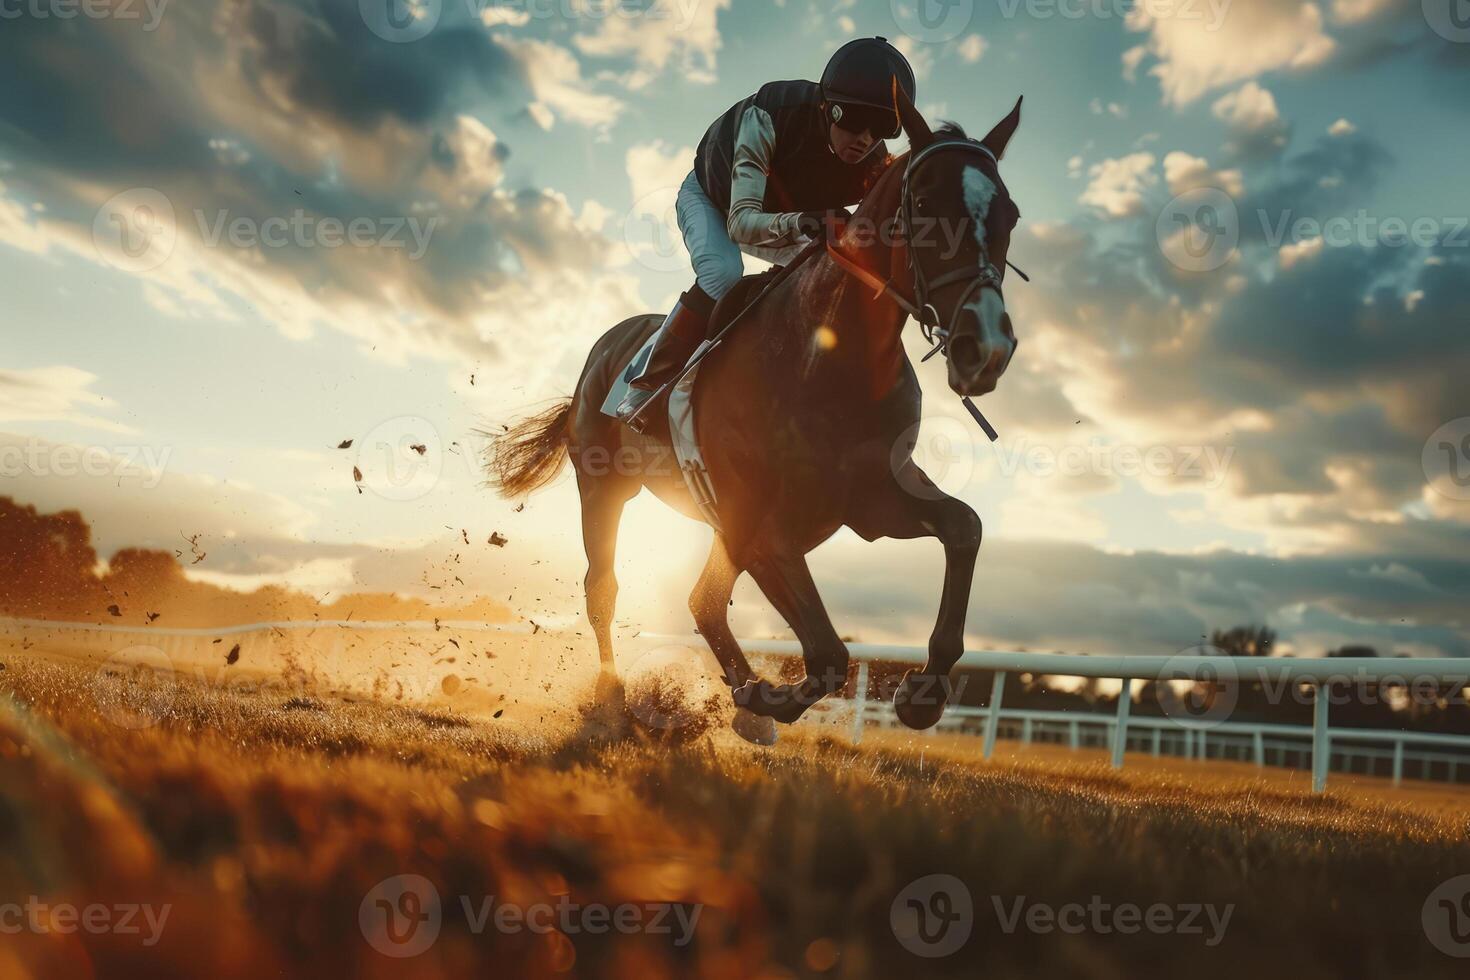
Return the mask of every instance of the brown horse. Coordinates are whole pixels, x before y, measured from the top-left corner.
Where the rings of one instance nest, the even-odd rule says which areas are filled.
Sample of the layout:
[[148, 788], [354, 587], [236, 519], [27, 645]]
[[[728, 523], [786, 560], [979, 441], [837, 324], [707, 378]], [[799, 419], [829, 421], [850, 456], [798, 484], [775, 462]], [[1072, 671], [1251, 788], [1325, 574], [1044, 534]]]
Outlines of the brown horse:
[[[694, 411], [720, 526], [711, 553], [689, 601], [694, 620], [717, 660], [738, 707], [734, 727], [744, 738], [767, 745], [776, 738], [772, 720], [788, 723], [845, 682], [849, 653], [824, 608], [804, 556], [844, 525], [866, 539], [937, 537], [945, 548], [946, 569], [940, 608], [923, 669], [906, 675], [893, 696], [899, 718], [912, 728], [926, 728], [938, 721], [946, 700], [949, 672], [963, 652], [966, 609], [983, 528], [970, 506], [939, 491], [911, 459], [921, 416], [921, 390], [900, 338], [911, 309], [946, 349], [949, 387], [962, 396], [993, 391], [1017, 347], [1001, 290], [1010, 235], [1020, 216], [998, 174], [998, 162], [1019, 122], [1020, 104], [981, 141], [969, 140], [952, 124], [933, 132], [911, 103], [897, 105], [911, 151], [893, 160], [833, 243], [841, 258], [819, 254], [773, 286], [701, 366]], [[616, 687], [611, 632], [617, 586], [613, 570], [616, 535], [624, 504], [646, 486], [667, 504], [699, 520], [700, 516], [671, 452], [666, 422], [640, 435], [599, 410], [618, 373], [662, 320], [655, 314], [625, 320], [600, 337], [589, 356], [573, 397], [515, 425], [495, 441], [486, 464], [492, 481], [504, 496], [518, 497], [552, 481], [568, 453], [577, 475], [587, 559], [586, 596], [603, 666], [599, 694]], [[800, 683], [776, 685], [755, 676], [726, 621], [734, 582], [748, 571], [801, 642], [807, 674]], [[875, 296], [872, 281], [888, 281], [889, 290]]]

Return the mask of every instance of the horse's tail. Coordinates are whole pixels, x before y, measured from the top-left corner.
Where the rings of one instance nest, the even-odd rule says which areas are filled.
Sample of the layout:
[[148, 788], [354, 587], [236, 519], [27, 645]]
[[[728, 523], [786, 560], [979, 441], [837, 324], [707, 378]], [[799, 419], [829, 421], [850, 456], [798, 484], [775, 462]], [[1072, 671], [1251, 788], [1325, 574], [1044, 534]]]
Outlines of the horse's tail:
[[549, 485], [559, 474], [566, 459], [566, 450], [573, 398], [568, 397], [535, 414], [525, 417], [500, 433], [486, 433], [491, 439], [483, 464], [490, 484], [501, 496], [509, 498], [521, 497]]

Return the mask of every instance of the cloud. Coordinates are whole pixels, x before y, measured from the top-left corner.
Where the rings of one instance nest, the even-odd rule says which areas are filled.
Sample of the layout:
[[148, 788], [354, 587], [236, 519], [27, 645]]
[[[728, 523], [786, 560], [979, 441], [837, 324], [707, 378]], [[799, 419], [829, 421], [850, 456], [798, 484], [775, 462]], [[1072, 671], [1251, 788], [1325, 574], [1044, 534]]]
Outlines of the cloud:
[[1329, 127], [1328, 133], [1333, 136], [1346, 136], [1355, 134], [1358, 128], [1346, 118], [1340, 118]]
[[988, 49], [989, 44], [984, 37], [978, 34], [970, 34], [963, 38], [959, 43], [956, 50], [962, 59], [968, 63], [975, 63], [979, 61]]
[[1212, 114], [1227, 124], [1231, 138], [1226, 147], [1228, 152], [1237, 157], [1267, 157], [1276, 155], [1288, 144], [1289, 128], [1280, 115], [1275, 98], [1270, 92], [1252, 81], [1213, 102]]
[[1241, 197], [1244, 193], [1243, 177], [1240, 170], [1216, 170], [1211, 168], [1206, 159], [1192, 156], [1183, 152], [1175, 151], [1166, 155], [1163, 162], [1165, 180], [1170, 193], [1177, 196], [1199, 188], [1218, 188], [1233, 197]]
[[68, 365], [55, 365], [50, 367], [21, 370], [0, 370], [0, 422], [62, 421], [116, 433], [131, 433], [135, 429], [99, 413], [114, 410], [117, 406], [114, 400], [91, 390], [98, 377], [93, 373]]
[[[13, 166], [0, 187], [0, 242], [59, 262], [110, 265], [135, 276], [142, 298], [163, 316], [239, 321], [247, 310], [296, 340], [326, 329], [344, 333], [385, 357], [468, 357], [495, 362], [507, 345], [544, 347], [543, 330], [524, 310], [563, 309], [576, 296], [575, 323], [611, 323], [629, 311], [630, 279], [609, 270], [616, 256], [608, 239], [580, 224], [564, 196], [548, 189], [505, 186], [505, 163], [511, 151], [490, 120], [499, 107], [538, 92], [572, 122], [605, 126], [622, 104], [585, 89], [569, 51], [539, 42], [498, 42], [463, 8], [448, 5], [433, 33], [411, 44], [392, 44], [368, 31], [354, 7], [327, 4], [320, 14], [278, 0], [222, 0], [166, 22], [168, 37], [114, 29], [101, 21], [22, 18], [0, 33], [0, 133]], [[123, 234], [147, 243], [150, 261], [143, 266], [120, 260]], [[150, 196], [146, 213], [133, 203], [140, 192]], [[343, 244], [348, 226], [365, 232]], [[166, 40], [170, 58], [155, 57]], [[146, 227], [128, 224], [145, 213]]]
[[717, 54], [723, 44], [717, 23], [719, 12], [730, 8], [730, 0], [692, 0], [653, 0], [635, 10], [630, 7], [610, 7], [590, 1], [587, 5], [604, 11], [596, 29], [590, 33], [578, 34], [572, 41], [578, 51], [593, 58], [631, 57], [635, 69], [623, 78], [630, 90], [641, 89], [673, 63], [684, 82], [713, 82], [716, 76]]
[[1139, 152], [1117, 159], [1108, 159], [1092, 165], [1088, 170], [1090, 182], [1079, 199], [1080, 203], [1097, 209], [1110, 218], [1125, 218], [1142, 213], [1145, 191], [1156, 184], [1158, 179], [1154, 170], [1156, 159], [1151, 153]]
[[[1325, 33], [1324, 17], [1318, 4], [1296, 0], [1238, 0], [1220, 7], [1207, 7], [1191, 0], [1168, 0], [1164, 3], [1133, 5], [1125, 20], [1129, 30], [1147, 34], [1146, 51], [1156, 62], [1148, 73], [1159, 79], [1167, 105], [1185, 106], [1209, 92], [1275, 71], [1309, 69], [1325, 63], [1336, 49], [1336, 42]], [[1134, 50], [1125, 56], [1125, 71], [1134, 70], [1143, 58]]]

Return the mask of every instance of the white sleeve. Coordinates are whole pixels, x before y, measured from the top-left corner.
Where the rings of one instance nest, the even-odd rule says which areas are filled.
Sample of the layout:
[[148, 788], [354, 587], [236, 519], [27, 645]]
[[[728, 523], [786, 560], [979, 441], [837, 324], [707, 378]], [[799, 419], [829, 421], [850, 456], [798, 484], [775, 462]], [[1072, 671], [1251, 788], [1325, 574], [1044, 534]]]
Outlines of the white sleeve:
[[732, 241], [739, 245], [781, 247], [798, 243], [802, 238], [797, 229], [799, 212], [772, 213], [763, 211], [767, 179], [774, 150], [774, 125], [769, 114], [755, 105], [747, 109], [740, 122], [734, 145], [727, 231]]

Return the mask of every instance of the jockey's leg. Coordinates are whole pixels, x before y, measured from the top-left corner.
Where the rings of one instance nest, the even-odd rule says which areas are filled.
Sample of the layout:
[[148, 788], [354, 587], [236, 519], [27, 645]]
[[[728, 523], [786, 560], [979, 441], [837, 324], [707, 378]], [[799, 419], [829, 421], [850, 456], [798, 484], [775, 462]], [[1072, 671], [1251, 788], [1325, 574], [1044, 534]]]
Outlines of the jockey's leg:
[[648, 359], [641, 372], [628, 382], [632, 387], [648, 391], [655, 390], [671, 378], [683, 367], [700, 343], [705, 339], [708, 321], [715, 302], [697, 284], [681, 295], [655, 335], [654, 344]]
[[743, 272], [743, 257], [726, 230], [726, 217], [705, 195], [692, 170], [680, 188], [676, 201], [676, 211], [679, 227], [692, 262], [696, 279], [695, 285], [683, 293], [657, 333], [649, 359], [641, 373], [629, 383], [633, 388], [655, 390], [680, 370], [706, 335], [708, 320], [716, 302], [738, 283]]

